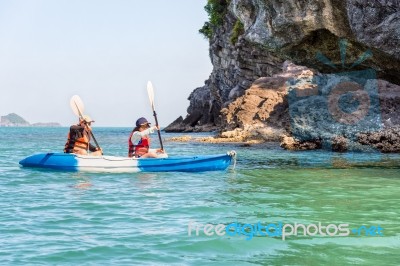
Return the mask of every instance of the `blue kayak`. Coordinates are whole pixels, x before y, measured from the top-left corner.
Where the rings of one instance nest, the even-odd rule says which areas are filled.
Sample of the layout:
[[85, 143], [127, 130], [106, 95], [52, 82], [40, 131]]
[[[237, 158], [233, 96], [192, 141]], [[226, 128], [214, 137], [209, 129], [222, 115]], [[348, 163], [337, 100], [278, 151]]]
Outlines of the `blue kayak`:
[[134, 158], [111, 156], [99, 156], [81, 155], [65, 153], [41, 153], [30, 156], [18, 162], [24, 167], [44, 168], [57, 170], [70, 171], [106, 172], [163, 172], [170, 171], [193, 172], [225, 170], [231, 164], [232, 160], [237, 154], [233, 151], [224, 154], [214, 155], [187, 156], [160, 158]]

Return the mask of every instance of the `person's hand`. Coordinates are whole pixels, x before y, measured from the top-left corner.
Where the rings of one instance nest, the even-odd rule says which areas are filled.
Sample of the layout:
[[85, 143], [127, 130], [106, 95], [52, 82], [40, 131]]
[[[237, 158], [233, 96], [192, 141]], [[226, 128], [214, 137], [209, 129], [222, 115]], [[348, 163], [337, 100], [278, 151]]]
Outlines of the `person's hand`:
[[102, 156], [103, 154], [103, 152], [102, 148], [96, 147], [95, 151], [97, 155], [99, 152]]
[[164, 153], [164, 150], [160, 148], [155, 151], [158, 153]]
[[160, 127], [158, 126], [154, 126], [153, 129], [156, 130], [160, 130]]

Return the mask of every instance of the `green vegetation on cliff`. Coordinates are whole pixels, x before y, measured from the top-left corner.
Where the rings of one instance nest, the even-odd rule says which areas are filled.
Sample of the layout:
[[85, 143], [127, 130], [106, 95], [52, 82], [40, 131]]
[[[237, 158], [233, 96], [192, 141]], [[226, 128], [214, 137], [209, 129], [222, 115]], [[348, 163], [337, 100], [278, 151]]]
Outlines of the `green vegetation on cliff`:
[[244, 33], [244, 27], [243, 23], [239, 20], [237, 20], [234, 25], [230, 39], [231, 43], [231, 44], [235, 45], [238, 40], [238, 37]]
[[223, 19], [227, 11], [227, 8], [230, 2], [230, 0], [208, 0], [206, 5], [204, 8], [207, 13], [208, 13], [209, 21], [205, 22], [203, 26], [199, 31], [202, 35], [203, 34], [206, 38], [211, 39], [214, 33], [215, 28], [218, 26], [222, 25], [223, 21]]

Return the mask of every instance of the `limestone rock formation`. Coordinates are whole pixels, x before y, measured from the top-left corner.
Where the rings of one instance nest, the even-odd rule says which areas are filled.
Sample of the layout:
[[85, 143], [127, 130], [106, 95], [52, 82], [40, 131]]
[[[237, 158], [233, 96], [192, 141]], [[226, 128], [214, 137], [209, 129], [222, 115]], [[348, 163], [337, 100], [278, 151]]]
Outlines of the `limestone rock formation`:
[[358, 135], [358, 142], [364, 145], [368, 145], [373, 147], [384, 153], [400, 152], [400, 126], [396, 126], [391, 128], [387, 130], [384, 130], [377, 132], [362, 133]]
[[[350, 75], [316, 74], [306, 90], [299, 90], [306, 85], [303, 80], [293, 80], [288, 86], [288, 93], [290, 128], [288, 132], [298, 140], [302, 142], [306, 141], [321, 140], [325, 148], [329, 148], [335, 151], [358, 150], [370, 150], [359, 145], [369, 143], [358, 136], [362, 135], [387, 134], [395, 136], [396, 128], [399, 124], [400, 111], [399, 107], [400, 101], [400, 87], [382, 80], [365, 78], [365, 72], [356, 71]], [[398, 145], [395, 141], [387, 143], [381, 143], [386, 148], [378, 147], [382, 151], [390, 151], [389, 144]], [[399, 140], [393, 136], [392, 140]]]
[[[259, 137], [263, 138], [267, 141], [280, 141], [281, 135], [290, 131], [289, 108], [287, 99], [288, 89], [288, 81], [294, 79], [302, 82], [307, 85], [302, 89], [315, 87], [311, 82], [315, 73], [314, 71], [305, 67], [297, 66], [287, 61], [283, 67], [283, 72], [274, 75], [270, 77], [259, 78], [246, 90], [244, 95], [239, 97], [221, 110], [224, 131], [231, 132], [231, 131], [242, 132], [243, 136], [249, 132], [253, 132], [252, 137]], [[223, 136], [227, 132], [220, 134]]]
[[[213, 70], [209, 78], [202, 87], [197, 88], [189, 97], [188, 116], [174, 123], [174, 131], [198, 131], [217, 128], [221, 131], [220, 136], [232, 135], [273, 140], [281, 138], [283, 134], [293, 135], [299, 142], [321, 139], [323, 143], [328, 142], [334, 149], [341, 150], [350, 148], [353, 142], [357, 142], [356, 134], [374, 132], [400, 124], [400, 89], [400, 0], [379, 0], [375, 1], [353, 0], [317, 0], [301, 1], [293, 0], [283, 1], [261, 0], [220, 0], [208, 1], [221, 5], [213, 11], [223, 17], [220, 24], [209, 26], [213, 29], [210, 38], [210, 58], [213, 65]], [[347, 93], [333, 93], [332, 90], [343, 91], [348, 84], [350, 89]], [[237, 25], [241, 25], [243, 30], [237, 31]], [[361, 87], [367, 91], [361, 93]], [[367, 102], [369, 108], [364, 108]], [[295, 67], [300, 73], [296, 73]]]
[[344, 152], [348, 150], [348, 139], [342, 136], [337, 136], [332, 139], [332, 150], [335, 151], [340, 152]]
[[287, 136], [283, 136], [280, 146], [285, 149], [290, 150], [309, 150], [320, 149], [322, 145], [320, 140], [306, 141], [300, 141], [295, 139], [295, 138]]

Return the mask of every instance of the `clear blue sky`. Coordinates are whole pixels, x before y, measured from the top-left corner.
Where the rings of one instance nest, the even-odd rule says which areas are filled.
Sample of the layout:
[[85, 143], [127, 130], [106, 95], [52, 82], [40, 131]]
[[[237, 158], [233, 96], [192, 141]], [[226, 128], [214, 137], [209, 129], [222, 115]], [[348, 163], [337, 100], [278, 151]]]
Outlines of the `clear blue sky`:
[[147, 80], [151, 80], [155, 90], [155, 104], [161, 126], [165, 126], [179, 116], [185, 116], [189, 102], [187, 98], [194, 89], [203, 85], [211, 72], [212, 68], [208, 54], [208, 42], [197, 31], [208, 18], [204, 8], [207, 0], [175, 0], [171, 1], [161, 0], [102, 0], [0, 0], [0, 116], [15, 112], [30, 122], [59, 122], [66, 127], [77, 121], [69, 106], [70, 97], [77, 93], [84, 101], [86, 113], [96, 120], [95, 126], [132, 126], [138, 117], [143, 116], [153, 120], [146, 89]]

